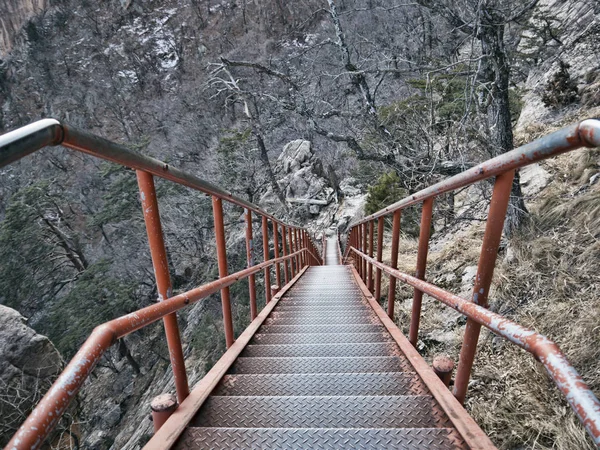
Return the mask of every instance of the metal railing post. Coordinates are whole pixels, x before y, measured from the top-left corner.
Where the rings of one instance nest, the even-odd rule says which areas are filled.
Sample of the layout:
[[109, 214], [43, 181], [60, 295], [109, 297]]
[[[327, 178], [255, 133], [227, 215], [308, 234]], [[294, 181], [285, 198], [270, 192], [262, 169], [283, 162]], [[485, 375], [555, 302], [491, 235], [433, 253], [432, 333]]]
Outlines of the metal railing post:
[[[214, 221], [216, 246], [218, 263], [219, 278], [225, 278], [228, 274], [228, 268], [226, 252], [226, 243], [224, 226], [222, 200], [214, 195], [212, 201]], [[221, 296], [224, 328], [227, 348], [234, 344], [234, 336], [232, 318], [231, 312], [230, 295], [229, 287], [224, 287], [221, 291]]]
[[[374, 222], [372, 219], [369, 223], [369, 238], [368, 249], [369, 247], [368, 255], [373, 258], [374, 249], [373, 251], [374, 237]], [[374, 289], [373, 268], [373, 264], [368, 264], [368, 280], [367, 285], [370, 292], [373, 293]]]
[[[477, 271], [474, 284], [472, 300], [475, 304], [486, 307], [489, 290], [491, 284], [507, 209], [510, 197], [514, 174], [514, 170], [512, 170], [497, 176], [494, 186]], [[453, 392], [454, 395], [460, 403], [464, 403], [477, 346], [481, 325], [468, 318], [463, 339]]]
[[[300, 249], [298, 237], [298, 229], [296, 228], [295, 227], [294, 232], [295, 251], [297, 251]], [[296, 262], [297, 272], [299, 272], [301, 268], [301, 260], [300, 255], [296, 255], [295, 260], [296, 258]]]
[[[423, 202], [419, 238], [417, 259], [415, 277], [424, 280], [426, 268], [429, 241], [433, 207], [434, 197], [427, 199]], [[417, 344], [423, 292], [415, 288], [413, 296], [413, 301], [409, 334], [409, 340], [414, 347]]]
[[[288, 229], [288, 239], [290, 250], [290, 254], [294, 253], [294, 248], [292, 238], [292, 230], [289, 226]], [[294, 257], [291, 257], [290, 260], [291, 274], [292, 278], [295, 277], [296, 273], [294, 261]]]
[[[363, 249], [362, 251], [366, 254], [368, 249], [367, 245], [368, 241], [368, 232], [367, 223], [363, 223], [365, 224], [362, 224], [362, 237], [363, 241], [362, 245]], [[362, 259], [362, 271], [363, 275], [362, 276], [365, 283], [367, 282], [367, 267], [368, 265], [366, 259]]]
[[[253, 239], [252, 218], [252, 214], [250, 210], [246, 208], [245, 210], [246, 226], [246, 241], [247, 263], [247, 267], [249, 268], [254, 265], [254, 244]], [[251, 320], [254, 320], [257, 316], [256, 291], [256, 286], [255, 275], [251, 274], [248, 278], [249, 286], [250, 310]]]
[[[283, 255], [284, 257], [288, 255], [287, 244], [287, 239], [286, 226], [282, 224], [282, 241]], [[286, 284], [289, 282], [290, 278], [290, 273], [288, 265], [288, 261], [287, 260], [283, 262], [284, 272], [284, 279]]]
[[[401, 222], [401, 210], [396, 210], [393, 215], [392, 234], [391, 261], [390, 265], [393, 269], [397, 269], [398, 255], [399, 242]], [[394, 320], [394, 311], [396, 287], [396, 278], [390, 275], [389, 280], [388, 303], [387, 313], [390, 319]]]
[[[265, 262], [270, 259], [269, 252], [269, 239], [268, 220], [266, 216], [262, 216], [262, 223], [263, 245], [264, 260]], [[270, 271], [270, 267], [266, 266], [264, 270], [265, 295], [266, 303], [269, 303], [271, 300], [271, 288]]]
[[[153, 176], [149, 173], [137, 169], [136, 173], [151, 255], [157, 286], [158, 298], [159, 302], [166, 301], [172, 296], [172, 288], [165, 245], [163, 236]], [[163, 318], [170, 358], [179, 405], [189, 394], [189, 389], [176, 313], [171, 313]]]
[[[280, 258], [279, 241], [278, 230], [278, 226], [277, 222], [273, 220], [272, 223], [273, 227], [274, 243], [274, 254], [275, 258]], [[278, 289], [282, 289], [281, 278], [281, 268], [278, 262], [275, 266], [275, 270], [276, 282]]]
[[[377, 238], [377, 253], [376, 257], [378, 262], [382, 262], [382, 252], [384, 232], [384, 217], [378, 217]], [[379, 302], [381, 295], [381, 286], [382, 272], [380, 268], [376, 268], [375, 287], [375, 299]]]

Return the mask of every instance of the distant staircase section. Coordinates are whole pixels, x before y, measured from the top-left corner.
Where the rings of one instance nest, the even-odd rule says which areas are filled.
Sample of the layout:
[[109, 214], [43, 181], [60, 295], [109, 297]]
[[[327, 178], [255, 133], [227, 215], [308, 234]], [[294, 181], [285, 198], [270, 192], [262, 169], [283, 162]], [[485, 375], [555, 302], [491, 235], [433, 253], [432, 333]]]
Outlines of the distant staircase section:
[[325, 265], [340, 265], [341, 263], [337, 237], [328, 237], [326, 241], [325, 261]]
[[326, 245], [326, 266], [310, 267], [283, 297], [205, 402], [180, 439], [177, 449], [217, 448], [353, 448], [456, 449], [469, 448], [453, 424], [366, 300], [349, 266], [339, 266], [337, 238], [330, 237]]

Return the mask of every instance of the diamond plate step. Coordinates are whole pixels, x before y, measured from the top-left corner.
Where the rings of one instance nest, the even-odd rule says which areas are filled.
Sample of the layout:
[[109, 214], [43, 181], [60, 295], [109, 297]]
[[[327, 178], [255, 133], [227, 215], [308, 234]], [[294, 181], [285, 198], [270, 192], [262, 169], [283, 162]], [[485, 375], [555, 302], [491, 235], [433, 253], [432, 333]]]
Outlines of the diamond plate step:
[[225, 396], [337, 396], [359, 396], [428, 395], [429, 391], [415, 373], [345, 373], [343, 374], [250, 374], [226, 375], [212, 393], [212, 395]]
[[211, 427], [268, 428], [434, 428], [451, 426], [450, 422], [430, 396], [354, 396], [335, 397], [327, 396], [302, 397], [216, 396], [210, 396], [190, 424], [192, 426]]
[[342, 311], [363, 312], [372, 312], [371, 308], [365, 304], [361, 303], [333, 304], [330, 302], [325, 302], [318, 304], [313, 304], [309, 303], [303, 304], [289, 304], [288, 301], [277, 305], [275, 311], [280, 312], [303, 312], [308, 311], [321, 312], [338, 312]]
[[382, 331], [380, 332], [350, 333], [315, 333], [311, 334], [299, 333], [261, 333], [255, 334], [253, 338], [250, 342], [251, 345], [274, 344], [327, 344], [350, 343], [390, 342], [394, 342], [390, 336]]
[[240, 448], [259, 449], [271, 448], [284, 449], [312, 448], [327, 449], [351, 449], [358, 448], [368, 450], [388, 449], [395, 448], [406, 450], [440, 450], [463, 449], [467, 448], [462, 439], [455, 430], [447, 428], [434, 428], [360, 429], [337, 429], [263, 428], [259, 429], [237, 428], [195, 428], [186, 430], [175, 449], [188, 450], [201, 448], [220, 449]]
[[269, 345], [247, 345], [240, 356], [245, 357], [346, 357], [379, 356], [402, 356], [397, 345], [389, 343], [350, 343], [348, 344], [309, 344]]
[[309, 317], [305, 318], [299, 317], [283, 317], [271, 316], [264, 321], [265, 325], [321, 325], [358, 324], [379, 324], [381, 323], [375, 315], [346, 315], [344, 316], [339, 316], [335, 317], [331, 316], [317, 317]]
[[362, 320], [375, 318], [375, 315], [369, 311], [346, 310], [346, 309], [339, 311], [313, 311], [309, 310], [301, 311], [281, 311], [277, 309], [269, 315], [269, 320], [281, 320], [286, 321], [290, 319], [305, 320], [326, 320], [330, 323], [335, 323], [339, 320], [349, 320], [351, 319]]
[[317, 333], [334, 333], [341, 332], [354, 333], [371, 332], [386, 331], [382, 324], [356, 324], [334, 325], [280, 325], [276, 323], [272, 325], [263, 325], [259, 330], [260, 333], [308, 333], [312, 334]]
[[258, 374], [287, 373], [351, 373], [384, 372], [412, 372], [412, 367], [408, 361], [402, 357], [305, 357], [271, 358], [263, 357], [239, 357], [229, 370], [229, 374], [252, 373]]

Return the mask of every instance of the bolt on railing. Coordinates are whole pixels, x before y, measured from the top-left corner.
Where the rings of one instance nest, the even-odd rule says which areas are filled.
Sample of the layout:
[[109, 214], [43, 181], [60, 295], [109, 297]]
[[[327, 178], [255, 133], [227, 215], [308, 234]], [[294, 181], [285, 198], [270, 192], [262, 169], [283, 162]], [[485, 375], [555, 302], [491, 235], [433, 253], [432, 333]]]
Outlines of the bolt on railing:
[[[41, 446], [104, 353], [119, 339], [158, 320], [163, 319], [179, 405], [190, 394], [176, 312], [220, 290], [226, 346], [231, 347], [235, 339], [232, 319], [229, 286], [248, 277], [251, 321], [257, 317], [256, 274], [264, 270], [265, 296], [266, 304], [271, 300], [270, 269], [275, 266], [276, 280], [280, 283], [280, 264], [284, 265], [285, 283], [291, 282], [287, 272], [287, 263], [295, 262], [294, 276], [305, 265], [321, 265], [323, 262], [306, 230], [281, 222], [258, 207], [210, 183], [155, 159], [138, 154], [122, 146], [99, 137], [67, 126], [52, 119], [46, 119], [0, 136], [0, 168], [48, 145], [60, 145], [132, 168], [136, 171], [158, 293], [158, 303], [97, 326], [83, 345], [8, 444], [9, 449], [35, 449]], [[168, 264], [154, 183], [154, 175], [211, 195], [212, 200], [219, 279], [183, 293], [173, 296]], [[247, 268], [232, 274], [228, 273], [225, 230], [223, 216], [223, 200], [243, 208], [245, 215], [245, 229], [247, 260]], [[261, 217], [262, 225], [264, 262], [256, 264], [252, 227], [252, 213]], [[269, 219], [273, 225], [275, 259], [270, 259]], [[284, 257], [279, 257], [278, 229], [281, 225]], [[286, 251], [285, 230], [289, 233], [290, 251]], [[292, 244], [292, 234], [296, 238]]]
[[[409, 339], [414, 347], [417, 342], [423, 292], [453, 308], [467, 317], [467, 323], [463, 339], [453, 393], [460, 402], [464, 402], [482, 325], [531, 353], [542, 363], [577, 415], [596, 444], [600, 446], [600, 403], [557, 346], [544, 336], [520, 326], [486, 309], [495, 265], [515, 172], [520, 167], [582, 147], [600, 147], [600, 120], [590, 119], [565, 128], [526, 145], [491, 159], [459, 174], [422, 190], [391, 205], [363, 219], [352, 226], [348, 232], [344, 254], [346, 262], [352, 260], [358, 274], [367, 286], [371, 288], [373, 266], [389, 275], [388, 315], [393, 320], [396, 284], [397, 279], [413, 286], [414, 292], [409, 334]], [[437, 196], [495, 176], [495, 180], [471, 301], [465, 300], [424, 281], [434, 201]], [[415, 277], [397, 271], [398, 251], [402, 209], [422, 202], [422, 210]], [[379, 240], [383, 233], [382, 218], [393, 214], [390, 266], [381, 263]], [[375, 220], [378, 220], [378, 242], [377, 259], [373, 258], [373, 229]], [[375, 299], [380, 300], [379, 281], [375, 281]], [[369, 230], [369, 238], [367, 243], [367, 226]]]

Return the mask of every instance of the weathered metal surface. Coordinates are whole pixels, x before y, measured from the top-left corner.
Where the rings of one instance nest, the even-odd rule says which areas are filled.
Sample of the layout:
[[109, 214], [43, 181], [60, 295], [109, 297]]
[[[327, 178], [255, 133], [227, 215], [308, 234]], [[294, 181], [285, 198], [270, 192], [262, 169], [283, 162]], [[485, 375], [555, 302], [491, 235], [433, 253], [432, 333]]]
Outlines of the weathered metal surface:
[[415, 373], [407, 372], [395, 373], [384, 373], [296, 374], [250, 374], [226, 375], [212, 394], [222, 396], [382, 396], [415, 395], [429, 395], [429, 391], [421, 380]]
[[408, 362], [402, 357], [306, 357], [300, 358], [290, 357], [272, 358], [264, 357], [238, 358], [230, 370], [230, 373], [342, 373], [375, 372], [398, 372], [411, 371]]
[[[490, 204], [480, 255], [477, 272], [474, 283], [472, 298], [473, 303], [486, 307], [491, 284], [501, 238], [505, 218], [511, 193], [514, 171], [510, 171], [499, 175], [496, 179]], [[481, 325], [473, 320], [467, 319], [456, 375], [453, 392], [459, 402], [464, 403], [472, 368], [474, 362]]]
[[[393, 218], [392, 231], [391, 265], [391, 266], [395, 268], [397, 267], [401, 220], [401, 210], [399, 210], [394, 212]], [[396, 279], [390, 276], [388, 294], [388, 305], [387, 312], [389, 317], [393, 320], [394, 316], [394, 311], [396, 291]]]
[[[269, 237], [268, 220], [266, 216], [262, 216], [263, 251], [264, 261], [268, 261], [270, 259], [269, 252]], [[266, 303], [269, 303], [271, 299], [270, 267], [268, 266], [264, 268], [264, 281], [265, 295]]]
[[[384, 233], [384, 217], [380, 217], [378, 220], [377, 235], [377, 248], [376, 257], [377, 261], [382, 261], [382, 256]], [[375, 293], [374, 291], [375, 298], [379, 301], [381, 294], [381, 287], [382, 273], [380, 268], [376, 268], [375, 283]]]
[[312, 448], [325, 449], [390, 449], [394, 448], [406, 450], [456, 450], [467, 448], [460, 436], [455, 430], [446, 428], [419, 428], [371, 429], [326, 429], [266, 428], [255, 429], [239, 428], [190, 428], [185, 439], [176, 448], [182, 450], [203, 448], [218, 449], [244, 448], [251, 449], [265, 449], [269, 448], [286, 449]]
[[[246, 242], [247, 264], [248, 269], [254, 265], [254, 246], [253, 235], [252, 216], [252, 212], [245, 207], [245, 232]], [[251, 274], [248, 278], [249, 286], [249, 299], [251, 320], [255, 319], [258, 313], [256, 299], [256, 284], [255, 275]], [[287, 285], [288, 280], [286, 276], [285, 281]]]
[[248, 345], [241, 356], [246, 357], [360, 357], [365, 356], [369, 357], [374, 356], [402, 356], [395, 344], [377, 343], [355, 343], [335, 344], [327, 343], [325, 344], [282, 344]]
[[[158, 301], [167, 301], [172, 295], [172, 288], [170, 274], [160, 218], [153, 176], [147, 172], [136, 171], [140, 195], [151, 255], [157, 285]], [[189, 394], [189, 389], [180, 335], [178, 326], [176, 313], [174, 312], [163, 318], [165, 333], [169, 350], [169, 356], [174, 377], [178, 400], [180, 404]]]
[[379, 332], [347, 333], [349, 332], [330, 333], [257, 333], [251, 342], [252, 345], [293, 344], [326, 344], [360, 343], [381, 342], [390, 342], [392, 341], [388, 334], [383, 329]]
[[420, 290], [466, 316], [475, 322], [486, 327], [496, 334], [505, 338], [530, 353], [543, 364], [547, 372], [559, 389], [563, 394], [596, 444], [600, 446], [600, 402], [575, 369], [568, 361], [557, 345], [545, 336], [512, 321], [481, 306], [446, 291], [434, 285], [389, 267], [382, 263], [378, 262], [353, 247], [351, 250], [357, 257], [369, 260], [388, 274]]
[[239, 396], [235, 397], [221, 396], [210, 396], [190, 425], [203, 427], [278, 428], [416, 428], [451, 427], [450, 421], [429, 395], [421, 396], [329, 396], [303, 397], [285, 396], [281, 397], [265, 396]]
[[288, 334], [301, 333], [311, 334], [320, 333], [338, 333], [345, 332], [354, 333], [373, 332], [382, 331], [383, 327], [378, 324], [345, 324], [341, 325], [266, 325], [262, 327], [260, 332], [265, 334], [272, 333], [284, 333]]
[[[415, 276], [420, 279], [424, 279], [426, 268], [432, 217], [434, 199], [433, 197], [424, 201], [422, 210], [422, 214], [420, 226], [419, 240]], [[415, 347], [418, 339], [418, 334], [422, 301], [422, 291], [415, 289], [413, 295], [413, 301], [409, 334], [409, 340]]]
[[177, 408], [178, 405], [176, 397], [172, 394], [168, 393], [157, 396], [151, 401], [151, 415], [153, 423], [153, 428], [155, 433], [159, 430]]
[[[221, 278], [228, 276], [228, 266], [226, 252], [226, 244], [224, 224], [222, 201], [219, 197], [213, 196], [212, 200], [215, 236], [219, 276]], [[234, 342], [234, 335], [230, 299], [230, 292], [228, 286], [224, 286], [221, 290], [221, 295], [222, 311], [225, 335], [226, 343], [228, 349]]]

